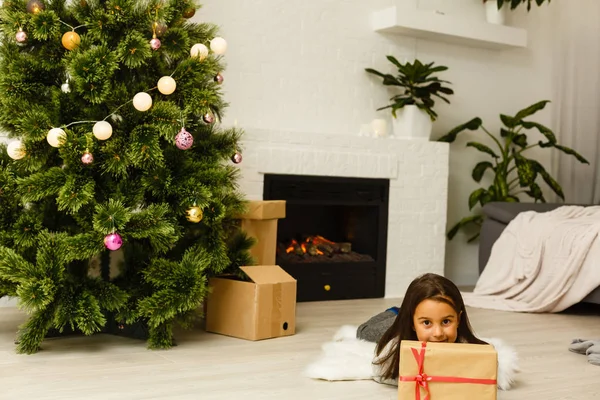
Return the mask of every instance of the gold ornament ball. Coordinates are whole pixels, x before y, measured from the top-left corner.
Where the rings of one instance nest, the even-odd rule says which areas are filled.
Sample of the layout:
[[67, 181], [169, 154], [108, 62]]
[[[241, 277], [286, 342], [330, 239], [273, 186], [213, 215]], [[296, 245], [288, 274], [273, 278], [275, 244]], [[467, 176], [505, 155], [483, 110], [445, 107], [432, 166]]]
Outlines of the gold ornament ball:
[[9, 157], [15, 160], [18, 160], [23, 158], [26, 154], [25, 148], [20, 140], [16, 140], [11, 142], [10, 142], [7, 147], [7, 153]]
[[43, 2], [39, 0], [29, 0], [27, 3], [26, 8], [29, 13], [37, 14], [41, 11], [45, 10], [45, 6]]
[[112, 135], [113, 129], [111, 125], [106, 121], [98, 121], [93, 127], [93, 133], [96, 138], [100, 140], [105, 140], [111, 137]]
[[155, 32], [155, 34], [159, 37], [165, 34], [168, 28], [167, 25], [161, 22], [154, 22], [153, 25]]
[[76, 32], [72, 31], [68, 32], [66, 32], [62, 37], [62, 45], [68, 50], [73, 50], [77, 48], [80, 44], [81, 42], [81, 37]]
[[202, 220], [203, 216], [203, 213], [200, 207], [196, 206], [192, 206], [194, 207], [190, 207], [187, 211], [187, 215], [186, 217], [189, 222], [198, 223]]
[[186, 9], [183, 14], [183, 17], [187, 19], [192, 18], [195, 14], [196, 10], [195, 7], [190, 7]]
[[157, 85], [160, 92], [165, 95], [169, 95], [173, 93], [175, 91], [176, 87], [176, 83], [175, 81], [172, 77], [168, 76], [164, 76], [159, 79], [159, 80]]
[[139, 92], [134, 96], [133, 101], [133, 106], [139, 111], [144, 112], [148, 110], [152, 107], [153, 102], [152, 98], [148, 93], [144, 92]]
[[61, 146], [66, 138], [66, 134], [65, 131], [60, 128], [53, 128], [48, 132], [47, 136], [47, 140], [49, 144], [53, 147], [57, 148]]

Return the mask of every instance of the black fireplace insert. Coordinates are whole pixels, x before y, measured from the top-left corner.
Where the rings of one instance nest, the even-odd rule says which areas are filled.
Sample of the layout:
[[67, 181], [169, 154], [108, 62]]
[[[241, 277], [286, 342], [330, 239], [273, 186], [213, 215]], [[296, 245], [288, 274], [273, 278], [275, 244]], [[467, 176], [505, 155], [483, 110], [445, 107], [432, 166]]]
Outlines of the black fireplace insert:
[[297, 302], [309, 301], [372, 298], [384, 297], [385, 288], [388, 215], [389, 180], [335, 177], [266, 174], [264, 184], [263, 200], [286, 200], [286, 218], [278, 220], [277, 247], [276, 263], [297, 280]]

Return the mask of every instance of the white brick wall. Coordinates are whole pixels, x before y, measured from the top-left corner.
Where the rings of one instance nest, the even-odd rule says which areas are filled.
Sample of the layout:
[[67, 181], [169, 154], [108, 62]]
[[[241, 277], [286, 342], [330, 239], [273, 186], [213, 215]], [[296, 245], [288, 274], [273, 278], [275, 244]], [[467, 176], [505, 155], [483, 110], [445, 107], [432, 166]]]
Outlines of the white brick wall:
[[[228, 42], [223, 88], [224, 98], [230, 105], [225, 116], [225, 124], [232, 124], [236, 120], [243, 130], [266, 129], [278, 135], [282, 132], [311, 132], [317, 134], [343, 134], [350, 138], [358, 135], [362, 125], [388, 113], [374, 111], [387, 102], [392, 93], [364, 71], [365, 66], [382, 71], [395, 72], [384, 56], [391, 53], [402, 61], [414, 58], [450, 67], [439, 77], [450, 81], [455, 92], [449, 105], [440, 101], [435, 104], [440, 118], [433, 124], [433, 137], [438, 138], [457, 125], [477, 116], [482, 118], [489, 130], [498, 133], [500, 125], [499, 114], [510, 114], [533, 102], [552, 97], [551, 53], [556, 39], [550, 12], [553, 6], [535, 7], [528, 14], [525, 7], [508, 15], [508, 23], [528, 29], [528, 49], [498, 51], [456, 46], [404, 36], [374, 33], [370, 25], [371, 12], [391, 6], [413, 4], [422, 10], [436, 10], [478, 21], [485, 21], [485, 9], [481, 0], [222, 0], [202, 0], [203, 7], [197, 12], [194, 21], [208, 21], [219, 25], [221, 34]], [[447, 229], [470, 213], [467, 200], [470, 193], [481, 185], [471, 179], [472, 168], [486, 157], [472, 148], [465, 147], [466, 142], [476, 140], [494, 146], [482, 133], [466, 132], [451, 146]], [[477, 243], [467, 244], [468, 236], [461, 232], [454, 240], [447, 242], [445, 275], [460, 285], [474, 285], [477, 279]], [[536, 116], [536, 121], [551, 127], [551, 115], [549, 108]], [[550, 162], [545, 150], [535, 157], [546, 165]]]
[[445, 236], [448, 180], [449, 146], [445, 143], [411, 140], [379, 139], [338, 135], [257, 130], [247, 131], [242, 143], [244, 159], [240, 166], [242, 173], [240, 188], [251, 200], [263, 200], [264, 174], [285, 174], [390, 179], [390, 187], [388, 236], [385, 296], [389, 298], [402, 297], [408, 285], [417, 275], [427, 272], [444, 274]]

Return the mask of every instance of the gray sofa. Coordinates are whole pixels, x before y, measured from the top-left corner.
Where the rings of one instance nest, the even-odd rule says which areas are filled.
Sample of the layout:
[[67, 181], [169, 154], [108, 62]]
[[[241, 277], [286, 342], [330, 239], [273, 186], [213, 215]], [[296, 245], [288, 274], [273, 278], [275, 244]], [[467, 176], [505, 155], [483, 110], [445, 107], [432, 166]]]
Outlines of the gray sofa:
[[[510, 221], [517, 216], [517, 214], [523, 211], [530, 211], [545, 212], [550, 211], [564, 205], [565, 204], [523, 203], [515, 203], [494, 202], [486, 204], [482, 209], [482, 212], [486, 217], [481, 228], [479, 248], [479, 272], [481, 273], [484, 269], [490, 256], [493, 245]], [[582, 300], [582, 302], [600, 304], [600, 286]]]

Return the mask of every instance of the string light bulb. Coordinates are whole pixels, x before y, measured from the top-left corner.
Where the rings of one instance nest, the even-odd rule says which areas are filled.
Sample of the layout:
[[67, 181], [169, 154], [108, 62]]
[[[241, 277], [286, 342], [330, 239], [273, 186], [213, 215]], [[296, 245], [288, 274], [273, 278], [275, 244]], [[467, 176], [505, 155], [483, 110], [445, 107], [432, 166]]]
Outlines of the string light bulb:
[[66, 134], [64, 130], [60, 128], [53, 128], [48, 132], [47, 137], [47, 142], [53, 147], [57, 148], [61, 146], [66, 138]]
[[190, 56], [193, 58], [198, 58], [199, 61], [203, 61], [208, 55], [209, 54], [209, 50], [207, 46], [201, 43], [196, 43], [198, 44], [193, 45], [190, 51]]
[[148, 110], [152, 107], [153, 102], [152, 98], [148, 93], [144, 92], [139, 92], [134, 96], [133, 101], [133, 106], [139, 111], [144, 112]]
[[15, 160], [18, 160], [23, 158], [26, 154], [25, 148], [20, 140], [14, 140], [7, 145], [7, 153], [9, 157]]
[[96, 122], [93, 128], [93, 133], [96, 138], [100, 140], [106, 140], [112, 136], [113, 130], [112, 126], [106, 121], [99, 121], [97, 122]]
[[210, 47], [213, 52], [218, 55], [224, 55], [227, 49], [227, 43], [225, 39], [221, 37], [216, 37], [212, 39], [210, 43]]
[[168, 76], [164, 76], [159, 79], [159, 80], [157, 85], [158, 89], [161, 93], [165, 95], [169, 95], [173, 93], [176, 89], [176, 83], [174, 79], [172, 77]]

